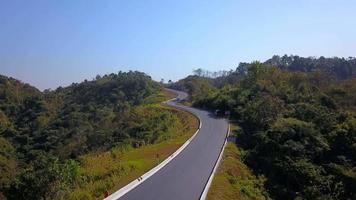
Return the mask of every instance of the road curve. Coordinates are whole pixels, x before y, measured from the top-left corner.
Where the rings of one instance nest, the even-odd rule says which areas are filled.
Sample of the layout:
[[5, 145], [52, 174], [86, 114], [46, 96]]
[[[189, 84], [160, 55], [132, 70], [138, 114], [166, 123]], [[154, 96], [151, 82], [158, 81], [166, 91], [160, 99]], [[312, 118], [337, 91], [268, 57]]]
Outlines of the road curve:
[[[191, 112], [200, 118], [202, 126], [199, 132], [184, 150], [170, 162], [156, 173], [139, 185], [124, 195], [118, 200], [199, 200], [216, 162], [218, 158], [225, 139], [226, 133], [228, 128], [228, 124], [226, 120], [221, 118], [217, 118], [210, 112], [177, 104], [176, 101], [169, 101], [167, 104], [171, 106]], [[178, 91], [170, 90], [178, 94], [177, 100], [181, 100], [186, 98], [188, 94]]]

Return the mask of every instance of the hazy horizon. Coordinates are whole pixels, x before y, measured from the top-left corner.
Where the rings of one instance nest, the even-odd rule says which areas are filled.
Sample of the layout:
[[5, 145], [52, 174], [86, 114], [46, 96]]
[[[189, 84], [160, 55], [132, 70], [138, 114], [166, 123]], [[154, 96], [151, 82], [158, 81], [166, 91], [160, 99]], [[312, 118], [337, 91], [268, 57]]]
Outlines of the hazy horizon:
[[0, 70], [0, 74], [13, 77], [41, 89], [52, 88], [69, 85], [73, 82], [80, 82], [86, 79], [90, 80], [96, 76], [130, 70], [144, 72], [156, 80], [177, 80], [189, 74], [196, 68], [202, 68], [213, 71], [235, 69], [239, 62], [263, 61], [275, 55], [292, 54], [302, 56], [348, 57], [355, 56], [356, 42], [353, 42], [356, 34], [356, 2], [349, 0], [336, 1], [316, 0], [285, 1], [279, 0], [261, 2], [256, 0], [247, 2], [239, 1], [189, 1], [185, 0], [177, 2], [169, 1], [97, 1], [93, 2], [81, 1], [18, 1], [0, 1]]

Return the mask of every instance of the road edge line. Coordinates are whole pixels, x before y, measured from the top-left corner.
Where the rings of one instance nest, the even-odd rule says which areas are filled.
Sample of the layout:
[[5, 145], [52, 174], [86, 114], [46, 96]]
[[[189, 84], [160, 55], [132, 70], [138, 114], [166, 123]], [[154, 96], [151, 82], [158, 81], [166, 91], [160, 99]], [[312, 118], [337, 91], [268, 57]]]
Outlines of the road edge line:
[[[134, 180], [118, 190], [107, 197], [103, 199], [105, 200], [117, 200], [129, 192], [142, 183], [150, 177], [156, 173], [165, 166], [183, 151], [195, 137], [197, 135], [201, 128], [202, 124], [200, 117], [185, 109], [180, 108], [172, 106], [171, 107], [187, 112], [191, 114], [197, 118], [199, 122], [199, 124], [198, 128], [194, 134], [174, 152], [163, 161], [159, 164], [138, 178]], [[167, 102], [172, 101], [177, 99], [178, 98], [174, 98], [163, 102], [165, 104], [169, 106], [171, 106], [167, 104]]]
[[214, 167], [207, 182], [201, 195], [199, 199], [200, 200], [205, 200], [206, 198], [210, 187], [215, 174], [220, 163], [223, 155], [224, 150], [226, 146], [228, 137], [230, 133], [230, 124], [228, 121], [228, 129], [226, 134], [224, 143], [221, 149], [218, 159], [217, 159]]

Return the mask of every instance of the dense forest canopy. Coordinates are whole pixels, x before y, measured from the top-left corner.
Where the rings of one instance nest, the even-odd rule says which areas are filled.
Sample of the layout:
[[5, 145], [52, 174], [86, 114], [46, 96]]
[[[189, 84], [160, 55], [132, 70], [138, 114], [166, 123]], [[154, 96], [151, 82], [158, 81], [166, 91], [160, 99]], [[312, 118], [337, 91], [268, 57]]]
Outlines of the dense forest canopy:
[[308, 72], [318, 71], [322, 71], [340, 80], [343, 80], [356, 77], [356, 58], [351, 57], [347, 58], [340, 58], [336, 57], [332, 58], [318, 57], [320, 58], [308, 57], [307, 58], [296, 56], [289, 56], [285, 55], [281, 57], [279, 56], [274, 56], [270, 59], [265, 62], [265, 64], [276, 66], [283, 70], [297, 71]]
[[95, 80], [75, 83], [68, 87], [60, 87], [53, 91], [48, 90], [41, 92], [37, 89], [12, 78], [0, 76], [0, 200], [4, 194], [8, 199], [49, 199], [58, 198], [59, 193], [72, 184], [78, 173], [79, 164], [76, 160], [80, 156], [91, 152], [106, 151], [116, 147], [128, 145], [135, 147], [164, 140], [170, 137], [169, 132], [171, 125], [176, 123], [177, 118], [170, 112], [152, 104], [157, 102], [156, 98], [161, 91], [162, 86], [143, 73], [130, 71], [102, 76], [97, 76]]
[[[279, 56], [276, 55], [262, 63], [269, 67], [276, 67], [282, 70], [288, 71], [311, 72], [321, 72], [323, 75], [335, 80], [344, 80], [356, 78], [356, 58], [351, 57], [347, 58], [340, 58], [336, 57], [330, 58], [321, 57], [317, 58], [313, 57], [301, 57], [292, 55], [288, 56], [287, 55]], [[205, 85], [207, 84], [219, 88], [223, 87], [228, 84], [234, 84], [248, 73], [248, 70], [252, 63], [241, 62], [235, 70], [222, 70], [214, 72], [200, 68], [193, 70], [193, 75], [169, 85], [170, 88], [182, 89], [191, 92], [196, 90], [201, 87], [194, 88], [195, 90], [191, 86], [194, 81], [199, 83], [194, 85], [202, 84]]]
[[159, 85], [151, 80], [149, 77], [139, 72], [130, 72], [126, 73], [120, 72], [117, 74], [113, 74], [100, 77], [92, 81], [85, 81], [79, 84], [73, 84], [69, 87], [56, 89], [55, 91], [42, 93], [30, 86], [22, 84], [18, 81], [1, 76], [0, 94], [1, 122], [2, 135], [9, 140], [23, 154], [28, 154], [23, 156], [31, 160], [38, 150], [51, 151], [63, 151], [58, 149], [67, 146], [66, 152], [61, 152], [61, 156], [67, 157], [69, 156], [74, 157], [78, 154], [82, 153], [91, 148], [103, 147], [112, 145], [116, 142], [122, 142], [118, 137], [116, 141], [110, 141], [109, 144], [104, 144], [105, 138], [112, 134], [119, 136], [119, 133], [102, 133], [104, 137], [98, 137], [97, 134], [89, 135], [98, 131], [110, 130], [111, 128], [119, 126], [121, 122], [132, 107], [140, 105], [143, 100], [159, 90]]
[[266, 188], [274, 199], [356, 199], [356, 98], [355, 59], [325, 58], [302, 58], [295, 56], [276, 57], [276, 56], [264, 63], [255, 62], [240, 64], [236, 71], [218, 78], [196, 76], [191, 76], [171, 85], [174, 87], [180, 87], [195, 94], [190, 98], [194, 106], [213, 110], [218, 109], [231, 111], [231, 118], [237, 121], [242, 128], [237, 137], [237, 144], [245, 150], [244, 160], [254, 171], [258, 175], [267, 177]]

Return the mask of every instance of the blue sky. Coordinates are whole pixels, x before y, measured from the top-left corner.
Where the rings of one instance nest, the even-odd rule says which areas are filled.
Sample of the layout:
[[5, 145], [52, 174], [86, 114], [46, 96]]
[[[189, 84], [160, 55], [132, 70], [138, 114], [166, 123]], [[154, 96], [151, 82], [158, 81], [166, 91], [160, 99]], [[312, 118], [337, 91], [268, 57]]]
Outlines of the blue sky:
[[92, 78], [100, 74], [131, 70], [144, 71], [156, 80], [165, 79], [177, 80], [191, 73], [192, 69], [200, 67], [210, 70], [233, 69], [241, 62], [267, 59], [276, 54], [296, 54], [302, 56], [340, 56], [345, 57], [356, 56], [356, 1], [352, 0], [230, 0], [211, 1], [207, 0], [104, 0], [100, 1], [76, 0], [22, 0], [0, 0], [0, 74], [14, 77], [42, 89], [68, 85], [72, 83]]

